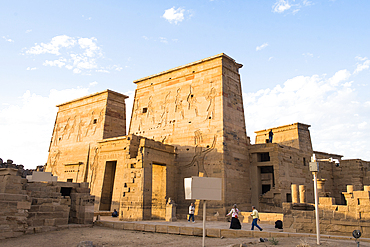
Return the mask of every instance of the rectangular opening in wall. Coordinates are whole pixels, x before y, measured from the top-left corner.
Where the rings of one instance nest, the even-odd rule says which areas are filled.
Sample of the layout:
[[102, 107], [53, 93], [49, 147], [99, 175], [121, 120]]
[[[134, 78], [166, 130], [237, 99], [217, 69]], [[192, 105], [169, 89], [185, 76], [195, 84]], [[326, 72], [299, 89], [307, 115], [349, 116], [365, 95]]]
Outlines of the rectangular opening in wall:
[[70, 187], [61, 187], [61, 188], [60, 192], [63, 197], [68, 196], [72, 195], [71, 194], [72, 188]]
[[286, 196], [286, 202], [290, 203], [289, 202], [291, 203], [292, 202], [292, 198], [290, 193], [287, 193]]
[[68, 181], [66, 182], [73, 182], [73, 179], [71, 178], [66, 180]]
[[151, 218], [154, 219], [165, 219], [166, 207], [166, 179], [167, 181], [166, 174], [166, 165], [153, 163], [152, 166], [152, 197]]
[[113, 190], [115, 176], [117, 161], [107, 161], [106, 163], [104, 175], [103, 179], [103, 183], [101, 195], [99, 211], [109, 211], [111, 210], [111, 206]]
[[264, 194], [271, 190], [271, 185], [269, 184], [265, 185], [262, 185], [262, 194]]
[[341, 198], [340, 205], [346, 205], [347, 203], [347, 202], [344, 195], [342, 194], [341, 193]]
[[259, 166], [260, 173], [261, 189], [261, 193], [263, 194], [269, 191], [274, 187], [275, 187], [274, 173], [274, 169], [273, 166]]
[[257, 162], [266, 162], [270, 161], [270, 159], [269, 152], [265, 152], [263, 153], [257, 153]]

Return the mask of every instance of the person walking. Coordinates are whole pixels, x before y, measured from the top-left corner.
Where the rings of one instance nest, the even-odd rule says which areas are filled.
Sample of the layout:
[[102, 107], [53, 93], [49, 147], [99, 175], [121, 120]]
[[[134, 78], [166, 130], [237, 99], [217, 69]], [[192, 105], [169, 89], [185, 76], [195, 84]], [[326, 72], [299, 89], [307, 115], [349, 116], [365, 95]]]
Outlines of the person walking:
[[253, 218], [251, 230], [254, 230], [254, 226], [256, 226], [260, 231], [264, 230], [259, 226], [258, 227], [257, 221], [259, 221], [259, 214], [255, 207], [256, 206], [252, 206], [252, 213], [251, 215]]
[[230, 225], [230, 229], [241, 229], [241, 225], [239, 220], [238, 217], [239, 211], [236, 204], [234, 204], [232, 209], [231, 210], [226, 216], [232, 215], [231, 223]]
[[194, 218], [195, 208], [193, 203], [191, 203], [191, 205], [189, 207], [189, 216], [188, 221], [189, 223], [192, 218], [192, 223], [193, 223], [195, 222]]

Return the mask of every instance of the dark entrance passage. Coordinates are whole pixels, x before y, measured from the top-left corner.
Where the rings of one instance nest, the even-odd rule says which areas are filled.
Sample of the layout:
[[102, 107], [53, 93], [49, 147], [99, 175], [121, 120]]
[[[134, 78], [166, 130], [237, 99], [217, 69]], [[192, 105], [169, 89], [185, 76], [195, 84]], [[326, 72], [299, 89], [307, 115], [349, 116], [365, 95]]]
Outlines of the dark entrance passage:
[[117, 161], [107, 161], [106, 164], [104, 176], [103, 181], [102, 191], [101, 195], [99, 211], [110, 211], [111, 207], [113, 188]]

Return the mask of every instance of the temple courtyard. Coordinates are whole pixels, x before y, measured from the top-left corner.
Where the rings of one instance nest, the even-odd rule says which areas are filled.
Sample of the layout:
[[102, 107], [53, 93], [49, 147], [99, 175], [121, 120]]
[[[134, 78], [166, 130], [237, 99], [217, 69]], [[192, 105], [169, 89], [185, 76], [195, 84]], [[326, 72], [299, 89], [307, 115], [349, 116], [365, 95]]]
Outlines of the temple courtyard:
[[[79, 225], [69, 225], [68, 228], [56, 231], [24, 235], [17, 238], [13, 238], [1, 240], [0, 246], [5, 247], [22, 246], [33, 247], [44, 246], [63, 247], [75, 246], [84, 241], [92, 241], [95, 247], [112, 246], [202, 246], [202, 237], [198, 236], [183, 235], [185, 231], [201, 234], [202, 222], [198, 221], [193, 224], [183, 220], [174, 222], [154, 221], [124, 222], [108, 217], [102, 217], [100, 221], [95, 222], [94, 226], [90, 227]], [[278, 241], [278, 246], [299, 247], [317, 246], [315, 234], [291, 233], [284, 232], [281, 230], [275, 229], [273, 225], [261, 224], [264, 231], [250, 231], [250, 224], [243, 224], [242, 230], [228, 230], [229, 222], [217, 222], [211, 221], [206, 223], [207, 229], [207, 234], [218, 234], [218, 232], [229, 234], [233, 231], [237, 236], [248, 235], [250, 237], [228, 237], [224, 236], [216, 237], [206, 237], [204, 246], [272, 246], [272, 241], [260, 242], [260, 237], [270, 240], [273, 238]], [[354, 239], [350, 235], [346, 236], [321, 235], [321, 246], [357, 246]], [[151, 232], [150, 230], [154, 228], [159, 229], [164, 227], [170, 229], [183, 229], [181, 234], [174, 234]], [[360, 246], [370, 246], [370, 239], [366, 239], [360, 238]], [[129, 224], [124, 227], [132, 227], [138, 230], [122, 230], [125, 224]]]

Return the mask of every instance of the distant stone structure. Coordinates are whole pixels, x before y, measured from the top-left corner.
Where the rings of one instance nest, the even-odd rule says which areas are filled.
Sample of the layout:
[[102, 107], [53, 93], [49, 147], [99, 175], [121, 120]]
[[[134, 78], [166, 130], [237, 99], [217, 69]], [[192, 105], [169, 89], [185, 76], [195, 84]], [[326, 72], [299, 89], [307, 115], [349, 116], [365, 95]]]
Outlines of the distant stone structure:
[[[327, 162], [320, 162], [320, 170], [318, 174], [321, 196], [332, 197], [341, 204], [348, 202], [342, 193], [348, 184], [352, 184], [355, 190], [362, 190], [366, 185], [370, 185], [370, 162], [359, 160], [341, 160], [341, 155], [313, 151], [309, 129], [310, 125], [296, 123], [257, 131], [255, 145], [251, 144], [246, 132], [241, 85], [239, 69], [243, 66], [225, 54], [220, 54], [134, 81], [137, 86], [128, 132], [126, 136], [126, 116], [125, 100], [127, 96], [108, 90], [77, 99], [60, 105], [54, 127], [45, 171], [57, 176], [60, 181], [84, 183], [88, 183], [95, 200], [94, 212], [119, 210], [120, 220], [167, 219], [175, 219], [171, 205], [166, 202], [171, 197], [176, 203], [176, 218], [185, 218], [189, 202], [184, 199], [184, 178], [194, 176], [221, 177], [223, 182], [222, 200], [207, 202], [208, 214], [212, 219], [225, 220], [224, 216], [234, 203], [238, 204], [238, 208], [243, 211], [249, 211], [251, 205], [255, 205], [261, 212], [283, 213], [285, 203], [306, 204], [313, 203], [313, 183], [308, 164], [313, 153], [318, 159], [331, 157], [340, 160], [340, 166]], [[196, 215], [202, 215], [201, 202], [195, 201]], [[269, 130], [273, 132], [273, 143], [269, 142]], [[294, 193], [290, 192], [294, 183]]]

